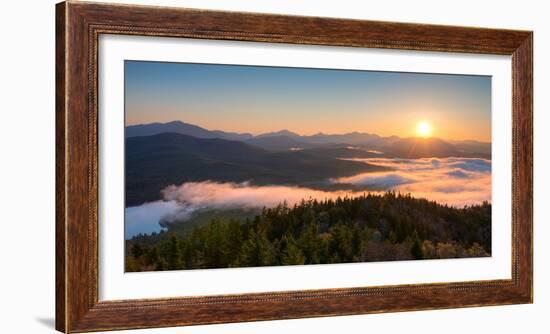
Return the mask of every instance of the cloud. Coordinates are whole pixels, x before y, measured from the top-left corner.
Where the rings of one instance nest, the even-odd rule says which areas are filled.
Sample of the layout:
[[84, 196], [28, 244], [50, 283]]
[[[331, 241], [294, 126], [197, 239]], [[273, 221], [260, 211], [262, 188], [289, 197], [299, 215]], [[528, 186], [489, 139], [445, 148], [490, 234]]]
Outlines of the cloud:
[[470, 178], [471, 176], [471, 174], [464, 171], [460, 169], [455, 169], [447, 172], [445, 174], [451, 177], [462, 178]]
[[176, 201], [156, 201], [155, 202], [145, 203], [139, 206], [133, 207], [129, 207], [125, 209], [125, 237], [128, 238], [140, 233], [147, 233], [158, 232], [161, 227], [158, 223], [165, 216], [170, 213], [177, 213], [180, 206]]
[[489, 161], [481, 159], [469, 159], [460, 161], [455, 159], [455, 161], [451, 161], [448, 163], [448, 167], [453, 167], [462, 169], [467, 171], [480, 172], [491, 172], [491, 164]]
[[409, 193], [413, 196], [425, 198], [457, 207], [480, 203], [484, 201], [491, 201], [491, 161], [486, 159], [468, 158], [392, 159], [386, 158], [370, 158], [366, 159], [349, 159], [351, 160], [389, 167], [394, 170], [387, 172], [364, 173], [355, 176], [332, 179], [330, 181], [336, 184], [352, 184], [358, 186], [380, 188], [397, 191], [403, 193]]
[[[173, 201], [187, 209], [173, 216], [179, 220], [190, 210], [206, 208], [240, 208], [273, 207], [285, 202], [291, 206], [303, 200], [314, 199], [321, 200], [347, 196], [352, 197], [359, 196], [367, 192], [381, 192], [391, 190], [403, 193], [409, 193], [414, 197], [425, 198], [457, 207], [491, 201], [491, 161], [483, 159], [455, 158], [403, 159], [369, 158], [367, 159], [350, 159], [377, 165], [391, 167], [392, 171], [363, 173], [348, 177], [335, 178], [328, 180], [331, 184], [350, 185], [349, 190], [325, 191], [301, 187], [272, 185], [264, 186], [255, 186], [248, 183], [219, 183], [210, 181], [200, 182], [190, 182], [177, 186], [173, 184], [162, 191], [164, 201]], [[168, 220], [172, 217], [163, 217]]]
[[390, 172], [386, 173], [365, 173], [349, 177], [345, 177], [336, 179], [329, 180], [334, 183], [346, 183], [363, 186], [378, 188], [391, 188], [400, 185], [415, 182], [415, 178], [402, 174], [404, 173], [397, 173]]
[[204, 182], [193, 182], [185, 183], [179, 186], [172, 185], [166, 188], [162, 192], [164, 200], [146, 203], [139, 206], [126, 208], [125, 238], [128, 239], [140, 233], [146, 233], [159, 232], [166, 223], [186, 221], [192, 217], [198, 210], [205, 209], [261, 208], [266, 207], [274, 207], [284, 202], [291, 206], [304, 200], [313, 199], [321, 200], [349, 196], [359, 196], [365, 193], [353, 193], [349, 191], [321, 191], [307, 188], [284, 186], [253, 186], [248, 183], [219, 183], [206, 181]]
[[367, 192], [378, 193], [390, 190], [402, 193], [410, 193], [413, 197], [424, 198], [457, 207], [491, 201], [491, 161], [482, 159], [450, 158], [426, 159], [404, 159], [371, 158], [367, 159], [349, 159], [377, 165], [391, 167], [392, 171], [364, 173], [348, 177], [330, 179], [329, 182], [344, 187], [348, 185], [349, 190], [325, 191], [301, 187], [272, 185], [264, 186], [255, 186], [248, 183], [221, 183], [209, 181], [201, 182], [190, 182], [179, 185], [172, 185], [162, 190], [163, 200], [126, 208], [126, 220], [125, 237], [129, 238], [138, 233], [148, 233], [160, 231], [164, 223], [187, 220], [199, 209], [221, 209], [274, 207], [284, 202], [291, 206], [304, 200], [313, 199], [322, 200], [340, 197], [354, 197], [363, 195]]
[[347, 191], [333, 191], [329, 192], [300, 187], [282, 186], [252, 186], [247, 183], [221, 183], [206, 181], [204, 182], [191, 182], [185, 183], [179, 186], [172, 185], [164, 189], [162, 193], [166, 201], [176, 201], [193, 207], [202, 208], [208, 207], [221, 208], [234, 208], [243, 207], [247, 208], [260, 207], [274, 207], [281, 203], [285, 202], [289, 205], [293, 205], [303, 200], [314, 199], [322, 200], [346, 196], [352, 194]]

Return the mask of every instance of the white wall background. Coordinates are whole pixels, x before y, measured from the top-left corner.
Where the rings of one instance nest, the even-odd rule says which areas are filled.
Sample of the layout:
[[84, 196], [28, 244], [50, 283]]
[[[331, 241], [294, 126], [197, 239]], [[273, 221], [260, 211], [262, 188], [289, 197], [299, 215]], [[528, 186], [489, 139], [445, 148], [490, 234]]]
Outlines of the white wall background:
[[[0, 253], [0, 333], [52, 333], [54, 320], [54, 140], [54, 4], [52, 0], [5, 1], [0, 6], [0, 17], [2, 50], [0, 54]], [[547, 257], [550, 253], [550, 243], [544, 240], [550, 236], [547, 208], [550, 164], [545, 143], [550, 143], [550, 132], [545, 129], [549, 122], [550, 98], [550, 25], [545, 2], [533, 0], [515, 1], [420, 1], [375, 1], [265, 0], [261, 1], [231, 0], [218, 1], [212, 0], [127, 0], [133, 3], [216, 9], [383, 20], [535, 30], [535, 303], [531, 305], [506, 306], [293, 320], [131, 331], [126, 333], [261, 333], [302, 332], [331, 333], [339, 332], [354, 333], [374, 332], [441, 333], [487, 332], [492, 333], [548, 333], [550, 326], [547, 316], [550, 308], [550, 272]]]

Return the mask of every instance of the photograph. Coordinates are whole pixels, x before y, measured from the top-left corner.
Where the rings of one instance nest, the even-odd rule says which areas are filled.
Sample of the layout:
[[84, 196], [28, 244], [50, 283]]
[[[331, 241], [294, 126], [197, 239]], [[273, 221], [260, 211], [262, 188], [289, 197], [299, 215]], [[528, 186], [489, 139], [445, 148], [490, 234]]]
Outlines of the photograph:
[[125, 144], [125, 271], [129, 272], [395, 261], [491, 257], [491, 76], [336, 69], [163, 62], [124, 60]]
[[[541, 223], [546, 176], [544, 147], [547, 123], [535, 109], [549, 110], [549, 94], [536, 94], [544, 91], [546, 51], [550, 34], [541, 4], [456, 6], [451, 11], [435, 2], [421, 4], [406, 2], [300, 3], [282, 0], [273, 5], [166, 3], [132, 3], [66, 0], [55, 3], [38, 1], [35, 11], [5, 11], [20, 31], [6, 35], [9, 43], [30, 52], [6, 52], [8, 86], [22, 89], [7, 94], [6, 123], [6, 186], [8, 236], [30, 237], [26, 248], [18, 237], [4, 238], [7, 294], [1, 293], [10, 311], [6, 332], [52, 332], [74, 333], [116, 331], [257, 333], [308, 332], [322, 333], [375, 331], [416, 333], [465, 332], [514, 333], [539, 328], [550, 304], [544, 301], [548, 270], [533, 265], [548, 252], [549, 243], [541, 242], [549, 224]], [[22, 305], [23, 312], [11, 312], [14, 306]], [[46, 278], [24, 283], [37, 275]]]

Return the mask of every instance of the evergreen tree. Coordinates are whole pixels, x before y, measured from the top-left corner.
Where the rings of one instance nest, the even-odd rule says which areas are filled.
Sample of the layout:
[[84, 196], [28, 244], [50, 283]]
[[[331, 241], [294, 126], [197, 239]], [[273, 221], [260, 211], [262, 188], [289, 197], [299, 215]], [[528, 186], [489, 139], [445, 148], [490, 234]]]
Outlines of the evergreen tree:
[[416, 231], [415, 231], [413, 235], [413, 244], [411, 248], [411, 254], [413, 258], [418, 260], [424, 258], [424, 254], [421, 242]]
[[178, 238], [173, 234], [170, 239], [167, 255], [167, 270], [173, 270], [182, 269], [182, 254], [180, 242]]
[[243, 242], [243, 234], [240, 222], [234, 219], [229, 222], [228, 229], [228, 260], [229, 264], [233, 264], [238, 260]]
[[245, 266], [261, 266], [287, 264], [337, 263], [360, 261], [372, 261], [491, 256], [491, 204], [487, 203], [459, 208], [442, 205], [423, 199], [416, 199], [408, 195], [389, 193], [385, 195], [369, 195], [352, 198], [342, 198], [321, 200], [304, 200], [290, 207], [285, 203], [273, 208], [264, 208], [253, 217], [238, 219], [215, 218], [188, 229], [176, 224], [168, 225], [168, 231], [146, 235], [141, 234], [127, 241], [127, 249], [125, 267], [126, 271], [170, 270], [186, 268], [217, 268]]
[[332, 236], [329, 248], [330, 253], [332, 258], [331, 262], [347, 262], [351, 261], [353, 257], [352, 250], [352, 236], [349, 227], [344, 224], [341, 221], [331, 228], [330, 232]]
[[228, 230], [227, 225], [218, 219], [214, 219], [206, 228], [203, 243], [203, 248], [205, 260], [205, 265], [210, 268], [216, 268], [227, 267], [229, 263], [229, 247]]
[[[319, 251], [320, 245], [320, 241], [317, 234], [317, 225], [313, 219], [309, 221], [309, 222], [305, 229], [301, 234], [298, 240], [298, 246], [305, 259], [305, 263], [310, 264], [316, 264], [320, 263], [320, 256]], [[292, 242], [295, 241], [291, 238]]]
[[143, 249], [139, 243], [137, 243], [133, 245], [131, 249], [132, 250], [132, 254], [134, 258], [138, 258], [142, 256], [143, 254]]
[[146, 258], [145, 260], [147, 265], [152, 265], [156, 264], [159, 260], [159, 252], [158, 247], [154, 246], [153, 248], [152, 246], [146, 254]]
[[241, 255], [239, 259], [239, 263], [243, 266], [264, 266], [271, 265], [275, 257], [274, 250], [270, 242], [267, 238], [264, 233], [258, 232], [257, 233], [254, 229], [250, 229], [248, 237], [242, 248]]
[[292, 237], [286, 238], [285, 236], [286, 240], [284, 250], [283, 249], [281, 264], [284, 265], [302, 265], [306, 262], [306, 258]]

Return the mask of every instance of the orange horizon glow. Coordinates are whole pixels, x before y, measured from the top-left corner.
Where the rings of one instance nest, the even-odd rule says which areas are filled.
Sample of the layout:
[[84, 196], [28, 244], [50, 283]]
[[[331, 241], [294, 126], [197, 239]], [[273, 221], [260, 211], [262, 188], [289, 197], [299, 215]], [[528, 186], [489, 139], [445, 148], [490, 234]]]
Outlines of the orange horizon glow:
[[431, 137], [432, 133], [432, 128], [429, 122], [425, 121], [420, 121], [419, 123], [418, 121], [416, 128], [416, 132], [417, 136], [424, 138], [428, 138]]
[[[313, 69], [274, 67], [196, 64], [126, 61], [125, 66], [125, 121], [127, 126], [146, 123], [180, 121], [212, 130], [242, 133], [258, 134], [287, 130], [301, 135], [328, 134], [340, 134], [356, 132], [375, 134], [384, 137], [394, 136], [405, 137], [432, 137], [450, 140], [474, 140], [491, 143], [491, 78], [486, 76]], [[431, 130], [429, 134], [419, 135], [418, 123], [422, 121], [427, 122]]]
[[463, 129], [451, 128], [446, 131], [442, 131], [439, 127], [435, 128], [434, 123], [429, 121], [429, 135], [420, 135], [418, 131], [419, 123], [412, 120], [395, 124], [395, 122], [376, 122], [377, 126], [351, 126], [347, 127], [335, 125], [321, 129], [304, 127], [299, 128], [294, 125], [285, 124], [284, 122], [271, 122], [267, 124], [258, 123], [254, 124], [256, 130], [251, 132], [252, 126], [243, 126], [242, 120], [224, 120], [223, 128], [219, 126], [220, 122], [212, 120], [206, 120], [204, 123], [202, 118], [195, 121], [187, 119], [173, 119], [169, 118], [165, 120], [157, 120], [153, 119], [140, 122], [126, 123], [127, 126], [159, 122], [164, 123], [175, 121], [180, 121], [185, 123], [192, 124], [210, 130], [219, 130], [227, 132], [244, 133], [249, 133], [253, 135], [258, 135], [283, 130], [287, 130], [303, 136], [308, 136], [321, 133], [330, 135], [335, 134], [343, 134], [355, 132], [374, 134], [385, 137], [397, 136], [403, 138], [409, 138], [413, 137], [422, 138], [437, 138], [447, 140], [473, 140], [481, 142], [491, 142], [491, 134], [473, 124], [471, 129]]

